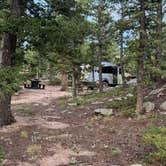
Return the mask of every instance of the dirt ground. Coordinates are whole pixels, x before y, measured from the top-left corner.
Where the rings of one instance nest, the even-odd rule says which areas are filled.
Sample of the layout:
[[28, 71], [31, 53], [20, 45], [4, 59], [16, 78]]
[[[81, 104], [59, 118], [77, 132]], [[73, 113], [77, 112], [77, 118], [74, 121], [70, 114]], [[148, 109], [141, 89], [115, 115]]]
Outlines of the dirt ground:
[[130, 166], [131, 164], [142, 163], [149, 149], [145, 149], [142, 143], [142, 132], [148, 127], [153, 125], [153, 120], [138, 120], [129, 118], [115, 117], [105, 118], [94, 115], [94, 109], [100, 107], [97, 105], [87, 105], [86, 107], [66, 105], [63, 108], [58, 105], [60, 97], [70, 96], [70, 94], [65, 92], [61, 92], [58, 87], [47, 86], [45, 90], [23, 90], [14, 96], [13, 95], [12, 104], [13, 112], [16, 118], [17, 122], [10, 126], [4, 127], [0, 129], [0, 145], [4, 150], [6, 154], [6, 158], [3, 162], [2, 166], [68, 166], [72, 165], [85, 166]]

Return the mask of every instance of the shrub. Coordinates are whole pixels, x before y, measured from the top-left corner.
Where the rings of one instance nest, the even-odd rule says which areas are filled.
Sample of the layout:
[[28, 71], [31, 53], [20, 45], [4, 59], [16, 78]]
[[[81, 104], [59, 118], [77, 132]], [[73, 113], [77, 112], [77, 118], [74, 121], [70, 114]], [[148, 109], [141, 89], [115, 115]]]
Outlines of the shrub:
[[61, 85], [61, 80], [59, 78], [55, 78], [55, 79], [49, 82], [49, 85], [59, 85], [57, 86]]
[[32, 156], [39, 153], [40, 151], [41, 153], [41, 148], [42, 150], [41, 145], [33, 144], [31, 146], [30, 144], [27, 148], [27, 151], [26, 151], [28, 155], [32, 155]]
[[129, 117], [133, 117], [137, 114], [136, 113], [135, 109], [131, 109], [133, 108], [129, 109], [126, 109], [122, 110], [122, 115], [128, 118]]
[[1, 147], [0, 148], [0, 166], [1, 166], [2, 161], [5, 159], [5, 153]]
[[28, 138], [28, 132], [26, 131], [21, 131], [20, 136], [22, 138]]
[[143, 136], [143, 140], [145, 144], [145, 145], [153, 147], [153, 150], [150, 152], [149, 157], [148, 157], [151, 162], [159, 162], [163, 165], [166, 165], [166, 127], [154, 127], [156, 128], [151, 128], [146, 131]]
[[123, 110], [122, 109], [124, 110], [127, 109], [127, 110], [132, 108], [135, 107], [136, 101], [136, 97], [130, 97], [126, 100], [114, 101], [107, 104], [106, 105], [107, 108], [119, 109]]

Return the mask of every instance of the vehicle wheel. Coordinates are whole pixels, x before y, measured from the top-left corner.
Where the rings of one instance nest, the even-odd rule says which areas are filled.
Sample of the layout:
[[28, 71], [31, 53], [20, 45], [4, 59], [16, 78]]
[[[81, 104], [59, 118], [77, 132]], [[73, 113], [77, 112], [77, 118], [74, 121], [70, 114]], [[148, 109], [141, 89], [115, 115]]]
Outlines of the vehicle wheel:
[[107, 81], [103, 81], [103, 88], [108, 88], [109, 86], [108, 82]]

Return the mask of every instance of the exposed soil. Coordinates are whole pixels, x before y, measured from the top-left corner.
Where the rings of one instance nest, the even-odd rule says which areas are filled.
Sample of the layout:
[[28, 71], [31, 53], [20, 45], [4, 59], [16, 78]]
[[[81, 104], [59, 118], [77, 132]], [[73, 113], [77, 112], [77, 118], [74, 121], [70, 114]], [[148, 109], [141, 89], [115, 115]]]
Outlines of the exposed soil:
[[[13, 96], [12, 105], [14, 114], [17, 120], [17, 123], [0, 129], [0, 145], [6, 153], [6, 158], [3, 162], [3, 166], [68, 166], [72, 165], [85, 166], [128, 166], [137, 163], [143, 163], [145, 157], [149, 149], [145, 149], [142, 143], [142, 134], [146, 128], [152, 126], [154, 123], [154, 119], [150, 119], [138, 120], [129, 118], [115, 117], [105, 118], [94, 115], [94, 108], [98, 108], [98, 105], [89, 105], [85, 107], [69, 106], [59, 107], [58, 102], [60, 97], [69, 96], [70, 94], [65, 92], [61, 92], [59, 87], [46, 86], [46, 90], [23, 90], [17, 95]], [[165, 119], [164, 119], [161, 123], [165, 123]], [[156, 126], [160, 123], [156, 121]]]

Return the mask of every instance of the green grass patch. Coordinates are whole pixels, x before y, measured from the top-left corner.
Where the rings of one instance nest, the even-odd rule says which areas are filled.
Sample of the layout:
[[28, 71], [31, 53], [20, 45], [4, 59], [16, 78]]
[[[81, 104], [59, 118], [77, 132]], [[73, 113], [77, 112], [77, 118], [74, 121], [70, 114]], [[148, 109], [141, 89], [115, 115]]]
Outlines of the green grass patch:
[[55, 86], [56, 84], [57, 86], [61, 85], [61, 80], [58, 78], [53, 79], [55, 80], [49, 81], [49, 85]]
[[36, 115], [35, 112], [30, 109], [18, 108], [20, 109], [15, 110], [18, 112], [24, 115], [25, 116], [35, 116]]
[[0, 166], [2, 166], [2, 162], [5, 158], [5, 154], [6, 155], [3, 149], [0, 147]]
[[73, 99], [70, 100], [69, 103], [74, 103], [79, 106], [87, 105], [88, 104], [92, 103], [96, 101], [99, 101], [105, 98], [110, 97], [110, 98], [113, 97], [122, 97], [127, 96], [125, 95], [129, 93], [133, 93], [135, 92], [135, 88], [133, 87], [116, 87], [111, 89], [107, 92], [100, 93], [95, 91], [92, 94], [86, 95], [82, 97], [80, 97]]
[[22, 138], [28, 138], [28, 132], [24, 130], [25, 131], [21, 131], [20, 136]]
[[162, 165], [166, 165], [166, 127], [153, 127], [155, 128], [151, 128], [146, 131], [143, 136], [143, 142], [144, 142], [146, 146], [151, 147], [152, 150], [149, 152], [149, 156], [146, 158], [146, 162], [153, 163], [161, 163]]
[[136, 102], [136, 98], [134, 97], [130, 97], [125, 100], [123, 98], [122, 100], [114, 101], [106, 103], [106, 108], [119, 109], [124, 109], [122, 110], [129, 109], [135, 107]]
[[67, 97], [63, 97], [61, 98], [57, 101], [57, 103], [58, 107], [62, 109], [64, 109], [68, 102], [68, 98]]
[[39, 154], [41, 151], [42, 150], [41, 145], [33, 144], [28, 146], [26, 151], [28, 155], [33, 156]]
[[98, 101], [98, 102], [103, 101], [104, 101], [104, 103], [103, 107], [117, 109], [123, 110], [122, 113], [125, 117], [133, 117], [135, 114], [135, 110], [132, 108], [135, 108], [136, 100], [136, 98], [134, 97], [128, 97], [128, 99], [127, 100], [108, 102], [107, 99], [111, 98], [122, 97], [120, 98], [126, 97], [126, 95], [130, 93], [135, 95], [135, 87], [131, 86], [129, 87], [115, 87], [111, 89], [106, 92], [100, 93], [96, 91], [94, 91], [90, 94], [88, 94], [84, 96], [79, 97], [72, 99], [74, 98], [70, 98], [64, 97], [62, 98], [57, 101], [57, 105], [62, 109], [66, 109], [64, 108], [68, 105], [66, 104], [70, 104], [74, 106], [85, 106], [89, 104], [91, 104]]
[[136, 110], [132, 108], [128, 109], [125, 109], [121, 111], [121, 112], [124, 117], [128, 117], [126, 118], [133, 117], [131, 118], [135, 117], [136, 113]]

